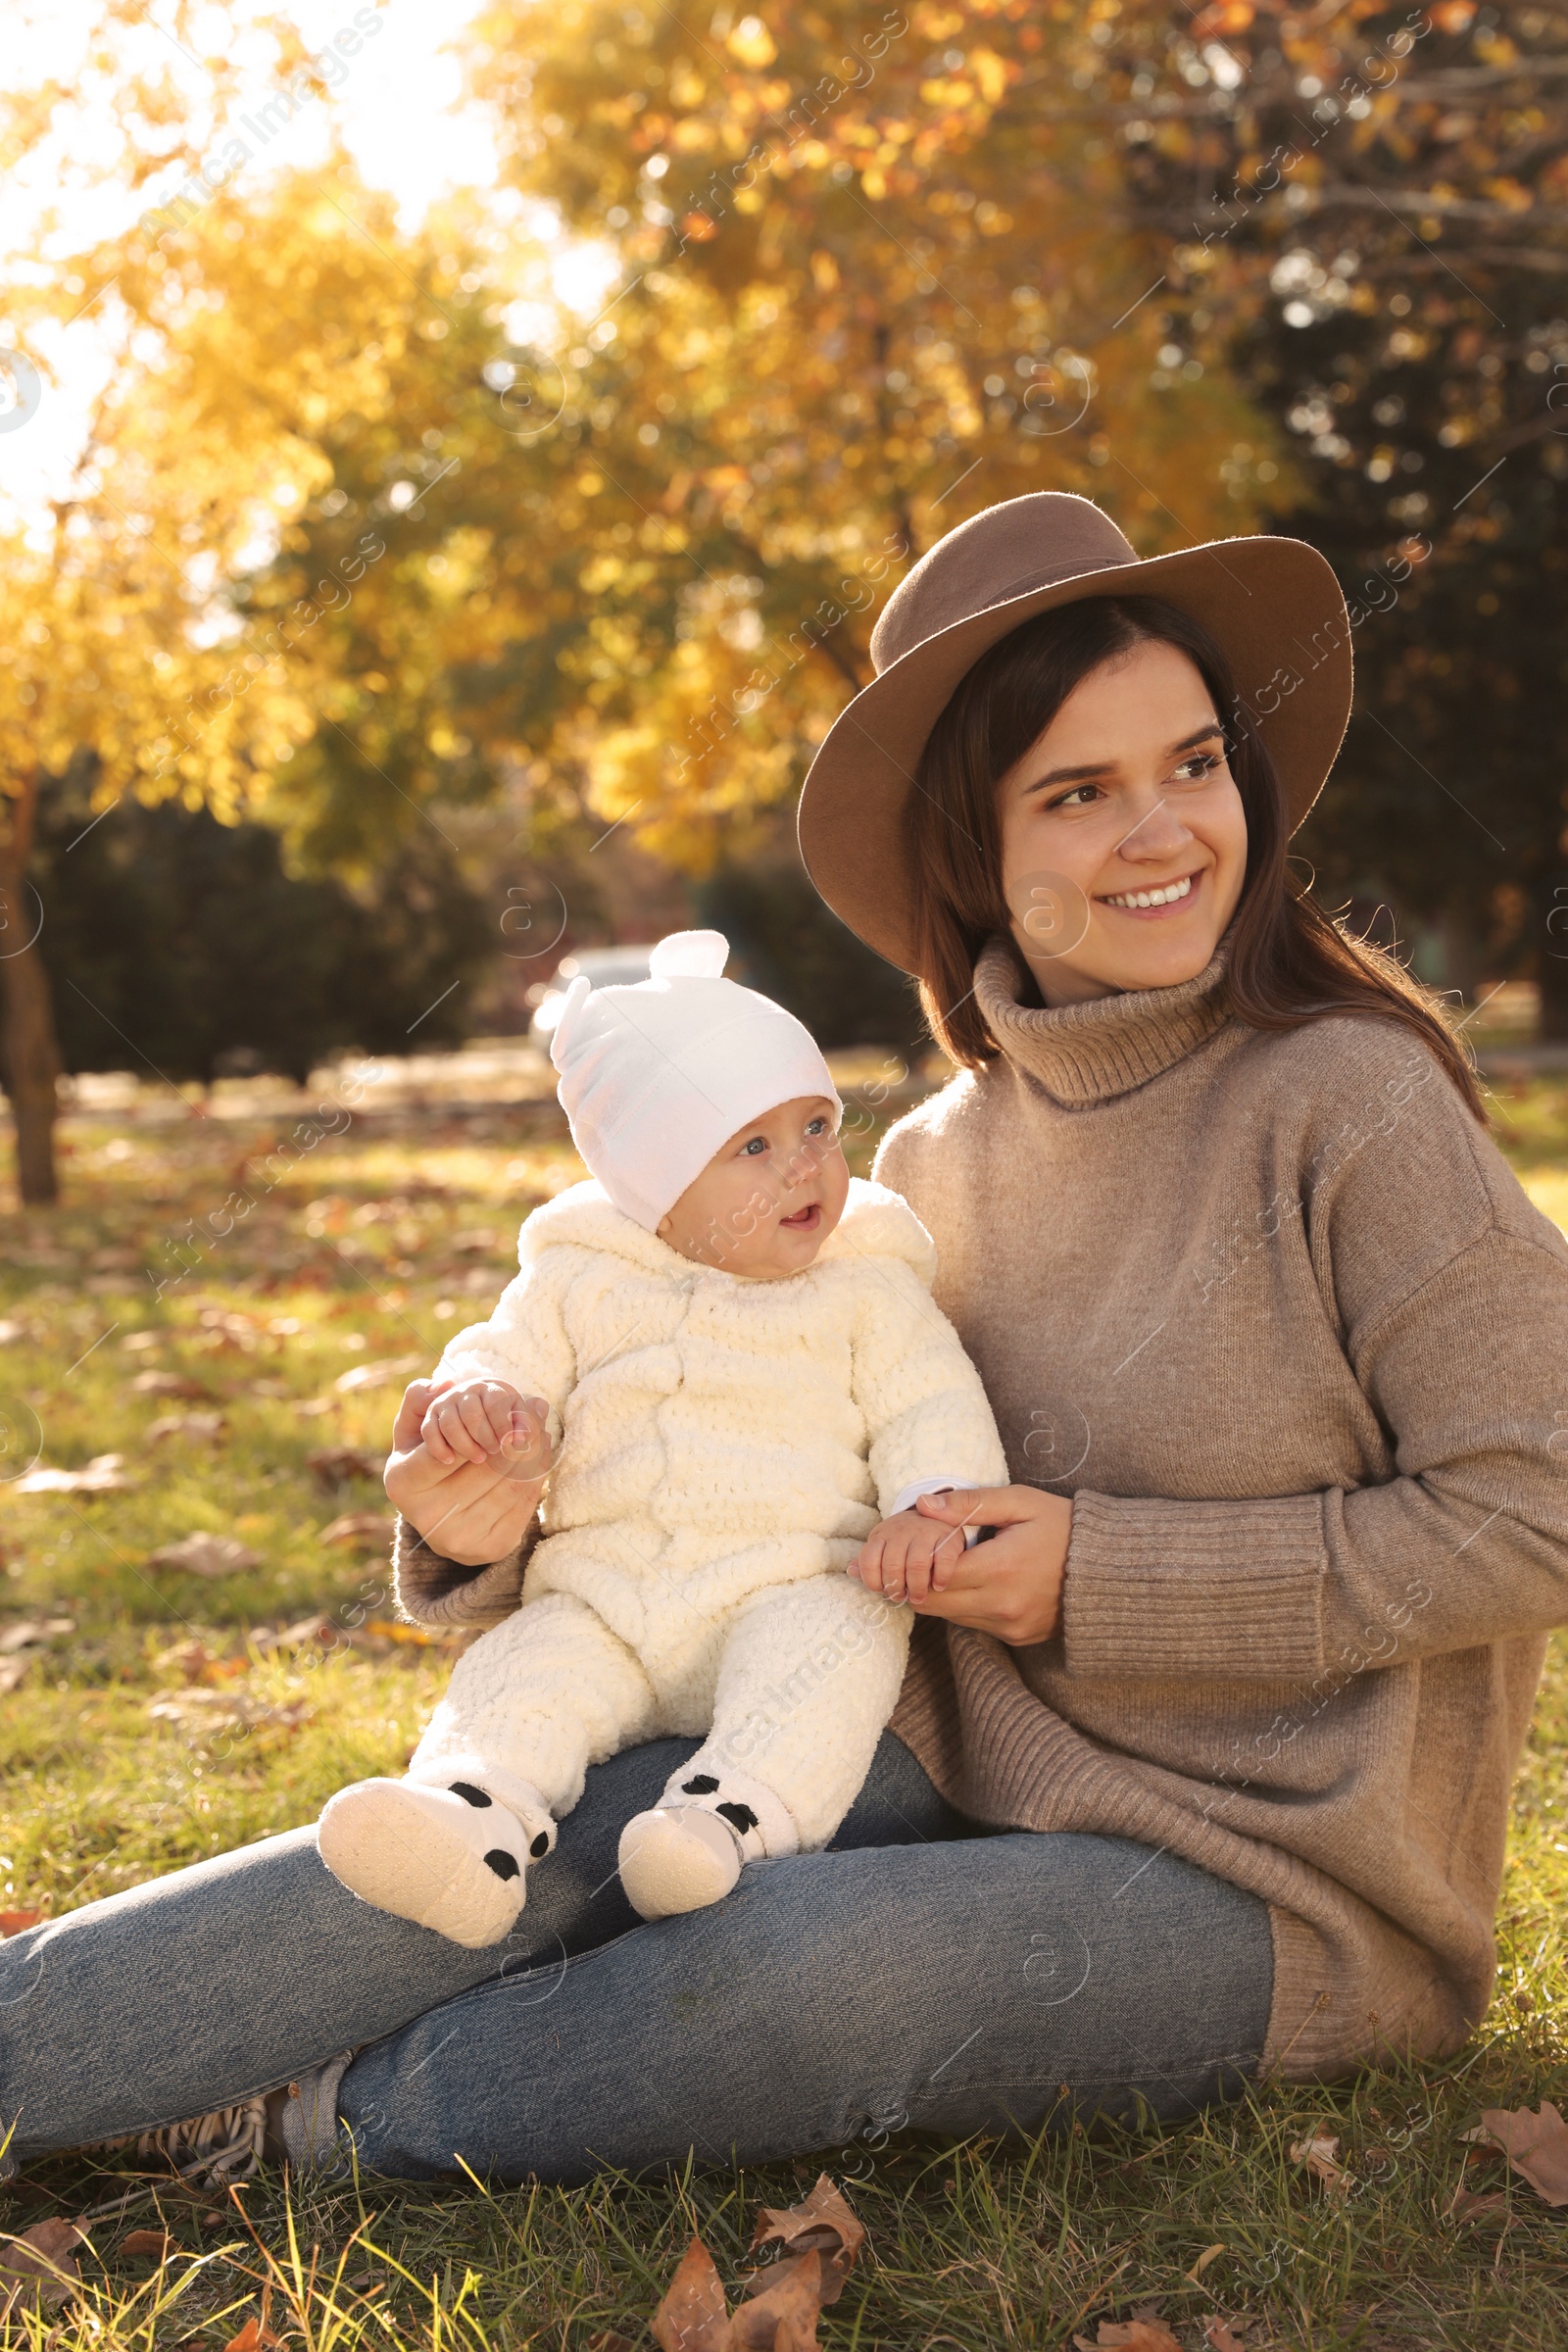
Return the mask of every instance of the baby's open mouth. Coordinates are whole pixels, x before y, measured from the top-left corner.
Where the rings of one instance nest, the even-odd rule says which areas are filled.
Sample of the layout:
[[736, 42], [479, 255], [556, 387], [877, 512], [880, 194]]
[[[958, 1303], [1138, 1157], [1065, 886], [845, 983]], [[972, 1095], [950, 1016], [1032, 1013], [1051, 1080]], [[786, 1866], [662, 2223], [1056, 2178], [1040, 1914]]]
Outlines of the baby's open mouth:
[[780, 1228], [801, 1232], [810, 1232], [820, 1222], [821, 1212], [818, 1204], [812, 1203], [780, 1219]]

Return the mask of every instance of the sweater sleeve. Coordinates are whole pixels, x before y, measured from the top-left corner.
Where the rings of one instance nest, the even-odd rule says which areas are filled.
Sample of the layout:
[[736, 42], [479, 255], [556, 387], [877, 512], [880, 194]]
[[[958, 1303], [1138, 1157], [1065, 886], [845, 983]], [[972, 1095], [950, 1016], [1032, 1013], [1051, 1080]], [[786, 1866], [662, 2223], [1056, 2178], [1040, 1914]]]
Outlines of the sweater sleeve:
[[504, 1291], [490, 1319], [456, 1333], [444, 1351], [434, 1377], [462, 1382], [480, 1377], [506, 1381], [527, 1396], [539, 1396], [548, 1405], [548, 1431], [554, 1444], [561, 1442], [563, 1411], [576, 1381], [575, 1351], [565, 1322], [564, 1298], [571, 1272], [569, 1251], [557, 1246], [529, 1261]]
[[[1330, 1690], [1364, 1669], [1544, 1631], [1568, 1620], [1568, 1253], [1553, 1230], [1534, 1214], [1498, 1160], [1492, 1215], [1471, 1242], [1392, 1298], [1384, 1281], [1347, 1279], [1346, 1353], [1393, 1446], [1396, 1474], [1383, 1483], [1270, 1499], [1193, 1501], [1077, 1494], [1063, 1592], [1064, 1661], [1072, 1674], [1307, 1681]], [[1354, 1199], [1338, 1204], [1342, 1243]]]
[[906, 1490], [929, 1481], [955, 1485], [998, 1486], [1008, 1480], [1004, 1450], [980, 1379], [951, 1325], [912, 1267], [894, 1258], [879, 1258], [867, 1266], [854, 1343], [852, 1388], [869, 1431], [868, 1459], [882, 1514], [889, 1515]]

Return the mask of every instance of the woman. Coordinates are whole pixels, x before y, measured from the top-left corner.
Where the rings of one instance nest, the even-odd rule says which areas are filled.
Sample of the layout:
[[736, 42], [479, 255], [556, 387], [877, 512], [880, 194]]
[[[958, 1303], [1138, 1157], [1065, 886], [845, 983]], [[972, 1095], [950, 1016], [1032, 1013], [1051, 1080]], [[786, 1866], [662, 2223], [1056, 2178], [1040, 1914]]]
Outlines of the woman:
[[[1299, 2078], [1454, 2046], [1487, 2003], [1508, 1788], [1550, 1626], [1567, 1614], [1568, 1504], [1555, 1430], [1568, 1384], [1568, 1252], [1487, 1142], [1471, 1073], [1431, 1005], [1395, 966], [1326, 924], [1287, 882], [1286, 846], [1334, 759], [1349, 703], [1348, 620], [1326, 564], [1296, 542], [1247, 539], [1143, 562], [1088, 502], [1048, 493], [990, 509], [932, 549], [892, 598], [873, 640], [879, 677], [840, 717], [807, 782], [802, 846], [822, 894], [872, 945], [920, 978], [932, 1026], [966, 1073], [889, 1136], [879, 1164], [936, 1235], [940, 1297], [985, 1376], [1018, 1484], [984, 1495], [991, 1540], [955, 1553], [942, 1589], [916, 1593], [917, 1656], [891, 1733], [834, 1850], [754, 1870], [716, 1909], [637, 1927], [612, 1879], [618, 1827], [662, 1788], [682, 1748], [664, 1740], [601, 1765], [500, 1953], [468, 1952], [347, 1896], [300, 1831], [93, 1906], [0, 1947], [0, 2109], [22, 2153], [143, 2130], [264, 2095], [297, 2162], [356, 2143], [364, 2165], [416, 2178], [456, 2167], [572, 2180], [602, 2163], [775, 2157], [892, 2129], [1037, 2130], [1067, 2092], [1081, 2111], [1180, 2115], [1269, 2068]], [[401, 1422], [387, 1485], [404, 1517], [402, 1592], [416, 1613], [483, 1620], [515, 1596], [521, 1514], [477, 1467], [441, 1471]], [[956, 1530], [974, 1496], [925, 1497]]]

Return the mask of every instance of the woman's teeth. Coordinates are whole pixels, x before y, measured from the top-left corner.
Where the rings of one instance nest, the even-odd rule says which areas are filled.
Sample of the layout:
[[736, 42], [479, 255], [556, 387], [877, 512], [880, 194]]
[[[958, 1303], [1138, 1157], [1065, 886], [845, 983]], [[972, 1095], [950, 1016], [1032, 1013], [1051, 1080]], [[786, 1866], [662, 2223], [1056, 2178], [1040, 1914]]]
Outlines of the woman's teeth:
[[1159, 889], [1107, 896], [1104, 903], [1114, 906], [1133, 907], [1146, 907], [1167, 904], [1181, 899], [1190, 894], [1193, 877], [1190, 875]]

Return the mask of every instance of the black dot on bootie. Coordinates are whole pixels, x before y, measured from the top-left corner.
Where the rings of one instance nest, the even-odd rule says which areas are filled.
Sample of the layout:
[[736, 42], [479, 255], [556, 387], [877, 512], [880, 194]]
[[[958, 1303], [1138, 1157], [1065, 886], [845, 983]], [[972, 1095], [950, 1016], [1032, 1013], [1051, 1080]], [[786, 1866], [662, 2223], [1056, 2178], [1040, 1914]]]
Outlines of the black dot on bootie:
[[528, 1851], [531, 1859], [540, 1860], [550, 1851], [550, 1839], [548, 1834], [541, 1832], [531, 1840]]
[[716, 1791], [720, 1785], [716, 1777], [706, 1774], [699, 1774], [681, 1785], [683, 1793], [698, 1795], [705, 1795]]
[[504, 1881], [510, 1881], [519, 1874], [520, 1866], [515, 1857], [504, 1849], [497, 1848], [489, 1850], [483, 1857], [486, 1865], [496, 1876]]
[[726, 1818], [743, 1836], [758, 1827], [758, 1816], [752, 1808], [740, 1802], [729, 1801], [721, 1803], [714, 1808], [717, 1813]]
[[479, 1808], [489, 1807], [493, 1800], [486, 1792], [471, 1785], [460, 1782], [451, 1785], [451, 1792], [456, 1794], [471, 1806]]

